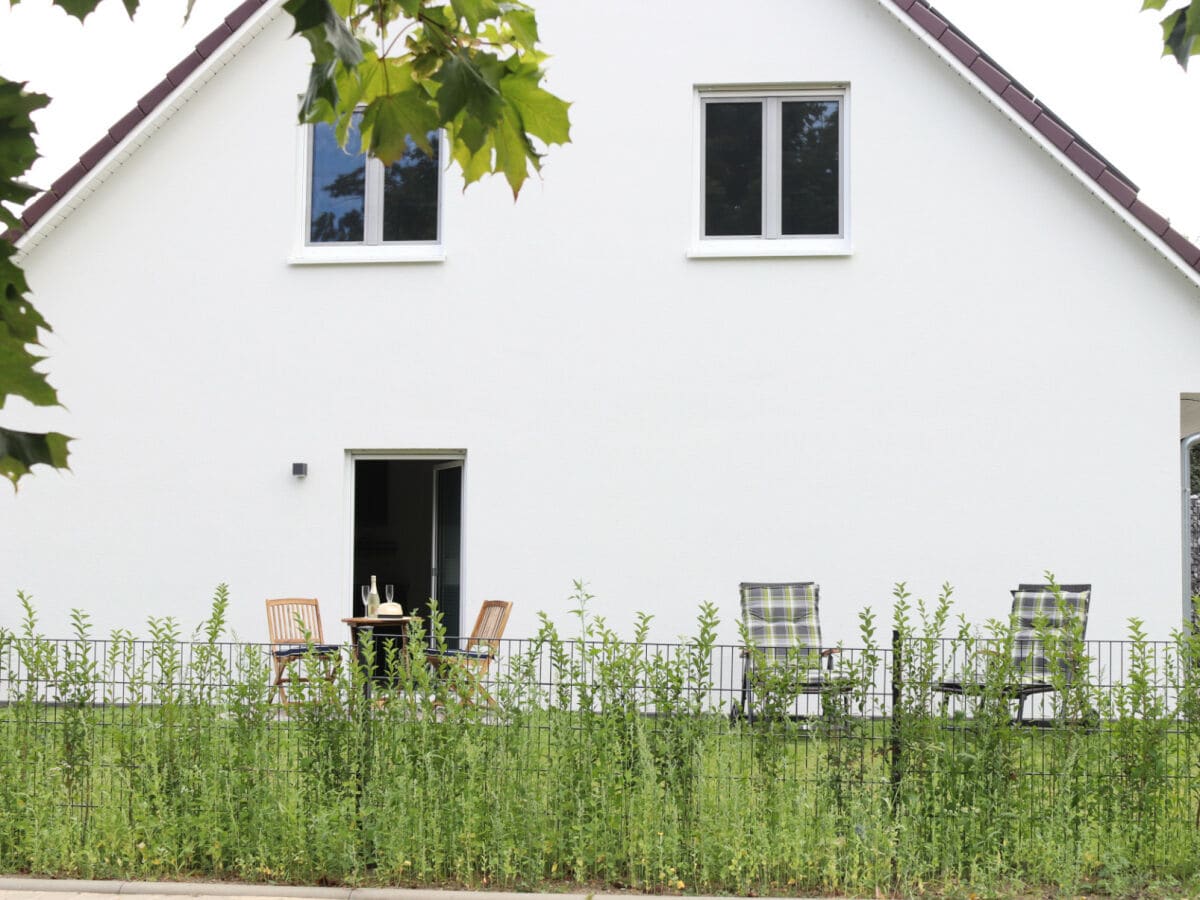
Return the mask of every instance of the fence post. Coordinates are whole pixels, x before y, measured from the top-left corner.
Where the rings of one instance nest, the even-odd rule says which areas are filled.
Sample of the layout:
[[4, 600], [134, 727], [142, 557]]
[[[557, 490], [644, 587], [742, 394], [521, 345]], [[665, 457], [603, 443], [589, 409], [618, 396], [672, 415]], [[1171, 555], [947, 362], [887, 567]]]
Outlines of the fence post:
[[[902, 661], [902, 638], [899, 629], [892, 629], [892, 704], [890, 722], [890, 764], [891, 810], [894, 819], [899, 815], [900, 790], [903, 772], [902, 707], [903, 668]], [[899, 884], [898, 857], [894, 852], [891, 859], [893, 884]]]
[[893, 811], [898, 800], [902, 775], [903, 751], [901, 732], [902, 706], [901, 700], [903, 681], [902, 654], [902, 639], [899, 629], [893, 629], [892, 636], [892, 703], [890, 727], [890, 778], [893, 802]]

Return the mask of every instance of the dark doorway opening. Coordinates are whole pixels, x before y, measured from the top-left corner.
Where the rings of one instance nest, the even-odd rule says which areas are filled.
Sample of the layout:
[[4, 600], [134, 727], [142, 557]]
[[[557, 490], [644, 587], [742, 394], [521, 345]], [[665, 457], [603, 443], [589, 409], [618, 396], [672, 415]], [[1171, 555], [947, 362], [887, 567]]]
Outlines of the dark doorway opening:
[[428, 627], [431, 597], [437, 600], [447, 638], [460, 636], [461, 618], [461, 584], [462, 460], [355, 459], [354, 467], [354, 518], [352, 608], [355, 616], [365, 614], [361, 589], [375, 574], [381, 599], [387, 584], [394, 585], [395, 601], [401, 603], [406, 613], [424, 617]]

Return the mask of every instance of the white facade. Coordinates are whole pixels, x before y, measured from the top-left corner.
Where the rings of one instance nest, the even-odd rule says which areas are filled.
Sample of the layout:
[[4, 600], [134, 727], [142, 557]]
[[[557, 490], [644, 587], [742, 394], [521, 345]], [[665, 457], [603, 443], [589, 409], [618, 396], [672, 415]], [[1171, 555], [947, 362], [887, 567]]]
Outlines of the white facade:
[[[54, 427], [74, 435], [71, 474], [40, 470], [0, 502], [0, 626], [18, 624], [17, 589], [32, 592], [49, 635], [67, 635], [66, 608], [86, 608], [101, 634], [118, 625], [144, 632], [146, 615], [175, 614], [189, 631], [205, 613], [215, 584], [230, 583], [237, 634], [265, 638], [264, 597], [318, 596], [330, 638], [352, 607], [353, 453], [464, 455], [462, 580], [465, 625], [485, 598], [514, 600], [509, 637], [533, 635], [540, 609], [571, 631], [566, 599], [574, 578], [585, 578], [608, 620], [626, 632], [636, 609], [654, 612], [659, 639], [689, 631], [700, 601], [721, 606], [723, 639], [733, 642], [740, 580], [818, 580], [826, 642], [857, 645], [857, 611], [870, 604], [886, 630], [894, 581], [929, 599], [948, 580], [970, 621], [1007, 615], [1010, 588], [1052, 569], [1062, 581], [1094, 584], [1090, 638], [1122, 638], [1130, 614], [1164, 639], [1180, 621], [1179, 395], [1200, 390], [1200, 287], [1123, 216], [876, 0], [758, 0], [727, 28], [697, 7], [684, 17], [670, 4], [591, 5], [573, 0], [540, 0], [537, 11], [551, 62], [548, 89], [573, 101], [573, 144], [555, 151], [515, 205], [500, 179], [461, 192], [457, 171], [446, 174], [443, 262], [328, 266], [288, 265], [298, 218], [296, 96], [305, 83], [305, 49], [279, 15], [24, 258], [34, 297], [55, 330], [46, 343], [53, 380], [68, 411], [11, 409], [7, 424]], [[696, 216], [696, 86], [849, 84], [850, 255], [706, 260], [688, 256]], [[292, 478], [292, 462], [308, 462], [307, 478]]]

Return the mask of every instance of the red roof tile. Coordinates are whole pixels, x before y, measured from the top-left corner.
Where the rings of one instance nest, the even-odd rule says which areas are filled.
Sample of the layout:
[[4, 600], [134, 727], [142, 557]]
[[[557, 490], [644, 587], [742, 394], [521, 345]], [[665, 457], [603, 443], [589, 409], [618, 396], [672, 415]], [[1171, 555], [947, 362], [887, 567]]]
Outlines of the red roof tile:
[[149, 92], [139, 99], [137, 106], [147, 115], [157, 108], [162, 101], [175, 89], [168, 81], [164, 80], [157, 83]]
[[1125, 181], [1119, 178], [1106, 168], [1095, 181], [1121, 205], [1127, 208], [1131, 206], [1136, 198], [1137, 191]]
[[1060, 150], [1065, 151], [1074, 141], [1074, 137], [1067, 128], [1061, 125], [1051, 116], [1044, 112], [1033, 123], [1035, 128]]
[[237, 7], [224, 21], [229, 28], [231, 32], [236, 32], [262, 4], [260, 0], [247, 0]]
[[1173, 229], [1169, 228], [1162, 236], [1164, 241], [1190, 265], [1195, 266], [1200, 262], [1200, 248], [1193, 244]]
[[948, 27], [946, 21], [929, 7], [919, 2], [915, 2], [907, 10], [909, 16], [936, 39], [941, 37]]
[[1104, 171], [1105, 165], [1101, 160], [1082, 145], [1079, 141], [1075, 140], [1066, 149], [1066, 155], [1082, 169], [1090, 178], [1095, 179]]
[[1031, 97], [1027, 95], [1014, 83], [1010, 83], [1001, 94], [1001, 98], [1021, 116], [1031, 123], [1041, 115], [1042, 109]]
[[1007, 75], [983, 56], [978, 56], [969, 68], [990, 88], [998, 95], [1002, 94], [1012, 80]]
[[119, 143], [147, 116], [147, 112], [136, 106], [113, 125], [109, 130], [109, 135], [115, 143]]
[[214, 30], [196, 45], [196, 52], [201, 56], [208, 59], [233, 33], [229, 26], [222, 21]]
[[1162, 216], [1140, 200], [1135, 200], [1130, 207], [1130, 212], [1140, 221], [1155, 234], [1160, 236], [1164, 234], [1168, 227], [1168, 220]]
[[50, 187], [49, 191], [61, 198], [67, 194], [79, 181], [88, 171], [81, 163], [77, 163], [55, 180]]
[[202, 64], [204, 57], [198, 52], [194, 50], [167, 73], [166, 79], [172, 86], [177, 87]]
[[980, 51], [968, 41], [954, 31], [947, 29], [940, 38], [940, 43], [952, 53], [965, 65], [970, 67], [980, 55]]
[[39, 220], [60, 198], [51, 191], [46, 191], [25, 208], [21, 216], [22, 221], [27, 229]]
[[89, 170], [95, 167], [116, 145], [111, 136], [107, 132], [98, 141], [81, 156], [80, 163]]

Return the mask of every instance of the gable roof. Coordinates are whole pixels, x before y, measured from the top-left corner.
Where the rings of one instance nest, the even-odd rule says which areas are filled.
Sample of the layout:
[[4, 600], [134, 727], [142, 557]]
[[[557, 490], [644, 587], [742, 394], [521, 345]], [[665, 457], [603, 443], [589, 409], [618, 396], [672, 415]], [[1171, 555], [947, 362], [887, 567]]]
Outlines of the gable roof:
[[[36, 225], [56, 222], [103, 181], [109, 172], [153, 132], [277, 15], [280, 7], [271, 0], [244, 0], [139, 100], [136, 105], [113, 124], [74, 164], [23, 210], [20, 217], [23, 227], [6, 231], [0, 238], [16, 244], [31, 233]], [[18, 245], [18, 250], [26, 250], [31, 242], [25, 241]]]
[[[1200, 248], [1170, 226], [1168, 219], [1137, 198], [1139, 188], [970, 39], [925, 0], [877, 0], [881, 5], [892, 10], [914, 33], [1012, 118], [1114, 209], [1143, 234], [1196, 283], [1200, 284]], [[127, 112], [67, 171], [21, 213], [22, 230], [11, 229], [0, 237], [19, 244], [18, 251], [26, 250], [104, 180], [105, 176], [256, 34], [263, 29], [281, 8], [277, 0], [245, 0]]]
[[1064, 165], [1118, 210], [1124, 213], [1162, 243], [1165, 254], [1195, 281], [1200, 284], [1200, 248], [1170, 226], [1168, 219], [1137, 198], [1139, 188], [970, 39], [925, 0], [878, 0], [886, 7], [891, 7], [912, 30], [987, 96], [1048, 148], [1053, 148]]

